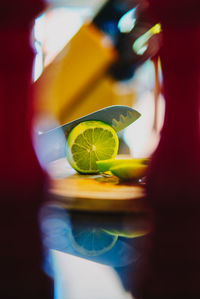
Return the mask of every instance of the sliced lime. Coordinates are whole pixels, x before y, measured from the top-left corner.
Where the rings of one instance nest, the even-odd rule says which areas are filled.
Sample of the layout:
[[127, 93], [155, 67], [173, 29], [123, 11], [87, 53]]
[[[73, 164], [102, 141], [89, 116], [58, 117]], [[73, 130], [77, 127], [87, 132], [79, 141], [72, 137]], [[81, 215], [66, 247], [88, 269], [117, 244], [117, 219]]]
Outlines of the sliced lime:
[[148, 163], [148, 159], [146, 158], [134, 158], [130, 159], [111, 159], [96, 161], [97, 167], [99, 168], [100, 172], [104, 172], [110, 170], [111, 167], [115, 167], [124, 164], [138, 164], [147, 165]]
[[69, 135], [67, 139], [67, 158], [72, 167], [76, 170], [81, 173], [95, 173], [100, 172], [96, 164], [96, 161], [114, 158], [116, 157], [118, 151], [119, 141], [116, 133], [114, 129], [109, 125], [103, 122], [99, 121], [87, 121], [79, 124], [73, 128]]
[[112, 167], [109, 169], [112, 173], [113, 174], [123, 180], [135, 180], [140, 178], [144, 176], [147, 168], [147, 165], [140, 164], [135, 163], [129, 164], [125, 163], [120, 165]]

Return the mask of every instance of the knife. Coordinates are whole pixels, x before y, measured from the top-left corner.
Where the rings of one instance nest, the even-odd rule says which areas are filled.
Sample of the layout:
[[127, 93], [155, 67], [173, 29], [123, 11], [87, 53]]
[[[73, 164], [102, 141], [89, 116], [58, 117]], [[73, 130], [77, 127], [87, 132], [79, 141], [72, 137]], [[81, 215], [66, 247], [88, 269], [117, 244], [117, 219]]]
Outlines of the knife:
[[[130, 107], [122, 105], [112, 105], [114, 106], [109, 106], [89, 114], [70, 122], [63, 125], [47, 131], [39, 132], [35, 139], [36, 151], [38, 155], [40, 161], [40, 156], [48, 162], [61, 158], [65, 156], [65, 149], [66, 139], [70, 131], [77, 125], [82, 122], [92, 120], [97, 120], [102, 121], [110, 125], [117, 133], [124, 129], [140, 117], [142, 115], [137, 111]], [[39, 147], [39, 153], [38, 149]]]

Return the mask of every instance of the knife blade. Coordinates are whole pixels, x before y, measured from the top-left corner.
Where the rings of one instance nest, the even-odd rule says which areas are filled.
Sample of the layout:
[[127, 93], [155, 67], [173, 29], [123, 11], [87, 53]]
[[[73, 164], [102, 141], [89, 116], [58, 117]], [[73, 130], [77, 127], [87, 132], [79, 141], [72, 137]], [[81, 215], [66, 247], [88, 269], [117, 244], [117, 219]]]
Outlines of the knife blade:
[[65, 149], [66, 139], [70, 131], [77, 125], [82, 122], [92, 120], [97, 120], [102, 121], [110, 125], [117, 133], [124, 129], [139, 118], [142, 115], [137, 111], [128, 106], [120, 105], [112, 105], [114, 106], [109, 106], [89, 114], [70, 122], [47, 131], [39, 132], [37, 137], [35, 138], [35, 142], [37, 146], [36, 151], [37, 153], [37, 148], [40, 148], [38, 156], [42, 156], [40, 152], [44, 152], [42, 154], [43, 159], [47, 160], [48, 162], [54, 160], [58, 159], [65, 156]]
[[40, 132], [40, 136], [42, 134], [48, 134], [52, 135], [52, 134], [56, 133], [57, 130], [63, 130], [65, 134], [66, 137], [72, 129], [74, 127], [80, 123], [85, 121], [92, 120], [99, 120], [104, 122], [112, 126], [117, 133], [127, 127], [141, 116], [139, 112], [135, 110], [128, 106], [120, 105], [112, 105], [114, 106], [109, 106], [89, 114], [80, 118], [48, 131]]

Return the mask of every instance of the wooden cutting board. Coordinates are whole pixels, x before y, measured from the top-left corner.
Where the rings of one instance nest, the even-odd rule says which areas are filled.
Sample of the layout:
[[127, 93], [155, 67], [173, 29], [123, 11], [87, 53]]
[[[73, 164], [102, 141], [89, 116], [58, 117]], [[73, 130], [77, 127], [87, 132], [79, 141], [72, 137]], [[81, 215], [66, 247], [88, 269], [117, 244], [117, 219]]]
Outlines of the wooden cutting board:
[[126, 184], [120, 182], [118, 178], [113, 176], [104, 176], [100, 174], [96, 175], [83, 175], [79, 174], [71, 168], [67, 161], [63, 158], [49, 164], [48, 171], [51, 178], [48, 192], [51, 200], [58, 202], [63, 206], [71, 210], [97, 211], [110, 212], [123, 212], [130, 211], [139, 213], [140, 212], [146, 212], [148, 208], [145, 197], [145, 189], [140, 185], [135, 185], [130, 183]]

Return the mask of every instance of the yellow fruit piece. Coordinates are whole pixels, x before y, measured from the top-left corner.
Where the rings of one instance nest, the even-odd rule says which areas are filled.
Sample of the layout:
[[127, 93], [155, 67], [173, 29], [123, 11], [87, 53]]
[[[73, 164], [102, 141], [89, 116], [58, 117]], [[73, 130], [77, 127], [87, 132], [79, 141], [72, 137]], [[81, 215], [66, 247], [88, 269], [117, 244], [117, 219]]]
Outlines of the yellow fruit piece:
[[96, 163], [100, 171], [100, 172], [104, 172], [110, 170], [110, 168], [118, 166], [124, 164], [138, 164], [147, 165], [148, 163], [148, 159], [146, 158], [136, 158], [132, 159], [111, 159], [96, 161]]
[[116, 157], [118, 150], [119, 142], [118, 137], [114, 129], [109, 125], [101, 121], [86, 121], [79, 124], [72, 129], [67, 139], [67, 145], [66, 152], [67, 158], [70, 164], [74, 169], [80, 173], [98, 173], [99, 171], [97, 166], [96, 161], [100, 160], [113, 159]]
[[125, 163], [120, 165], [112, 167], [109, 169], [112, 173], [114, 175], [118, 177], [122, 180], [133, 180], [138, 179], [144, 176], [147, 168], [147, 165], [142, 164], [138, 163]]

